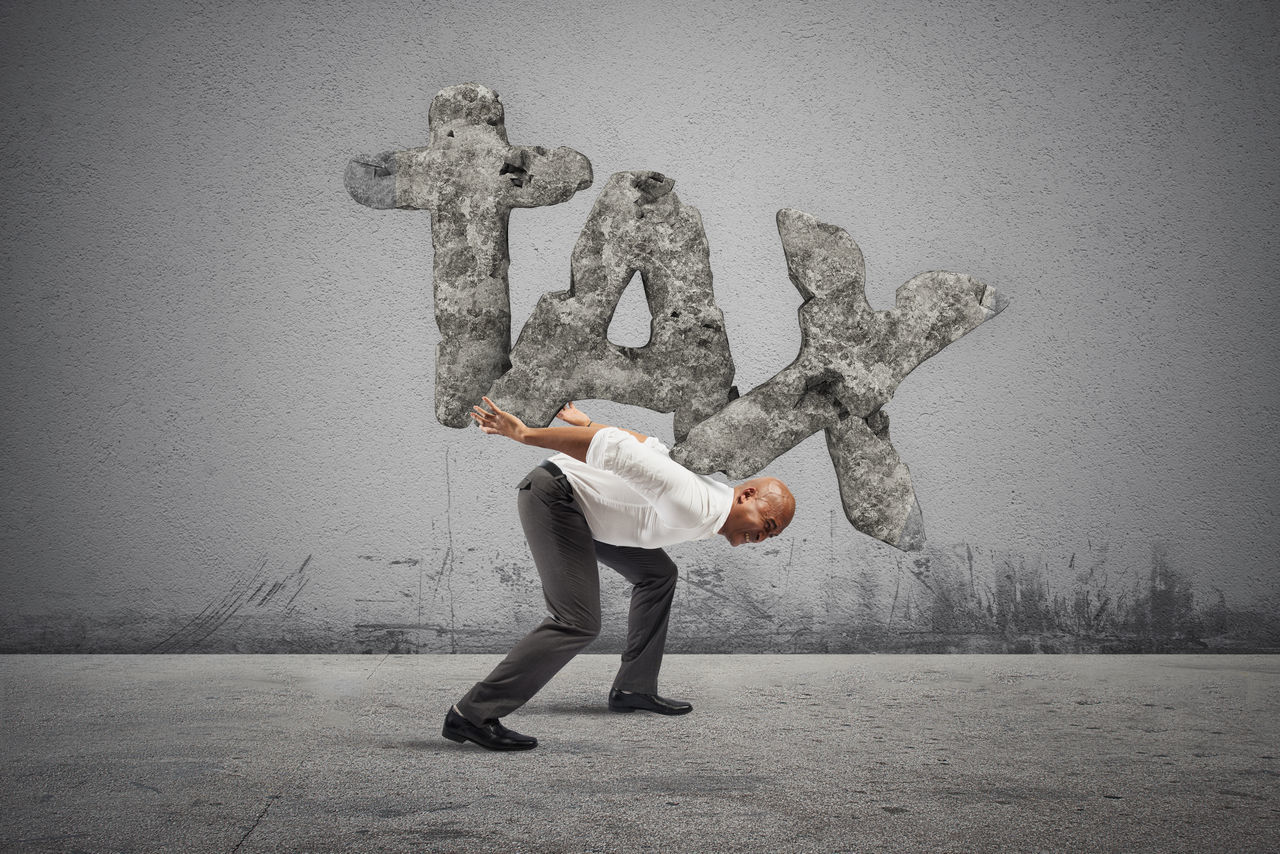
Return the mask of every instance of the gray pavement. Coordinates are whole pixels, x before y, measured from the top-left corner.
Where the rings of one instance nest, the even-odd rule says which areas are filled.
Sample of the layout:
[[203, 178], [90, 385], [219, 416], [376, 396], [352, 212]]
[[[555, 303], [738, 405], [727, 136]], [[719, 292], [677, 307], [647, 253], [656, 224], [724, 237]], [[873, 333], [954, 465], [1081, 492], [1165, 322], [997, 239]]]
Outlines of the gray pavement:
[[12, 656], [0, 657], [3, 692], [3, 764], [0, 851], [277, 852], [515, 852], [1280, 851], [1280, 656], [780, 656], [668, 656], [662, 693], [694, 701], [695, 712], [680, 718], [609, 713], [603, 703], [617, 657], [582, 655], [507, 724], [542, 741], [533, 752], [497, 754], [443, 740], [438, 732], [446, 710], [499, 656]]

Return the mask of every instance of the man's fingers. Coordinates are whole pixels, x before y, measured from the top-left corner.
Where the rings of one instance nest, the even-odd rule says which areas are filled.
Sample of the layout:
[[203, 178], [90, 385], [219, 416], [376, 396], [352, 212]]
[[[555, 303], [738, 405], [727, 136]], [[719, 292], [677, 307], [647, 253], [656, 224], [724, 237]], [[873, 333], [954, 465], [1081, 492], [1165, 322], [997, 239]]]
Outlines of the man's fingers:
[[473, 405], [473, 411], [469, 413], [476, 422], [481, 430], [487, 434], [501, 434], [499, 415], [503, 412], [488, 398], [483, 396], [483, 400], [493, 411], [487, 410], [478, 405]]

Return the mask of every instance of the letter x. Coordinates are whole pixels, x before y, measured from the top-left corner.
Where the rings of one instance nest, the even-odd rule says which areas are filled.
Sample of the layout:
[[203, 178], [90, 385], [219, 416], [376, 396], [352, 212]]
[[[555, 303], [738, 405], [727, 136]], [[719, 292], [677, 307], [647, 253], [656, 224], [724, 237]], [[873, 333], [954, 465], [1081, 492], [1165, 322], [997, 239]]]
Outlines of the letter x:
[[803, 339], [798, 357], [775, 376], [695, 426], [671, 454], [674, 459], [697, 472], [723, 471], [734, 479], [749, 477], [817, 430], [825, 430], [846, 516], [858, 530], [907, 551], [923, 547], [923, 523], [908, 469], [889, 441], [887, 414], [882, 409], [909, 371], [1006, 307], [1007, 298], [967, 275], [943, 272], [922, 273], [897, 289], [894, 309], [874, 312], [866, 301], [863, 254], [847, 232], [797, 210], [783, 209], [776, 218], [791, 281], [805, 299], [798, 312]]

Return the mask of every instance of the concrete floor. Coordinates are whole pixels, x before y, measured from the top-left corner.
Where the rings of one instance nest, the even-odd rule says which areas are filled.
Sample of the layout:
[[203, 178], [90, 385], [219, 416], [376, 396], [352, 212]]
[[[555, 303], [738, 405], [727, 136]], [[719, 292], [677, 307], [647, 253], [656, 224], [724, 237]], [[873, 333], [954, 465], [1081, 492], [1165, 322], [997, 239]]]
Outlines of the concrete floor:
[[443, 740], [438, 733], [446, 707], [499, 659], [495, 656], [11, 656], [0, 658], [4, 700], [0, 851], [106, 852], [439, 851], [481, 852], [1277, 851], [1280, 842], [1280, 656], [746, 656], [668, 656], [662, 692], [694, 702], [695, 712], [680, 718], [609, 713], [603, 705], [616, 657], [581, 656], [506, 724], [542, 740], [530, 753], [496, 754]]

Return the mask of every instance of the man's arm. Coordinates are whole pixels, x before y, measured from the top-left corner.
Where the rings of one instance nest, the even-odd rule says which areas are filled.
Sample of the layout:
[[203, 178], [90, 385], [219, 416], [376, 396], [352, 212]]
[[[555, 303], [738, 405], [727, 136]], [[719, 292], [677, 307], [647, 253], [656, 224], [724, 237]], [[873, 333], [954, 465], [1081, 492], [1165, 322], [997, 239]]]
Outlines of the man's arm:
[[[489, 409], [473, 405], [472, 417], [484, 432], [505, 436], [523, 444], [532, 445], [563, 453], [585, 463], [588, 449], [595, 434], [610, 426], [589, 421], [585, 424], [562, 427], [530, 428], [514, 415], [499, 409], [489, 398], [484, 396], [483, 400]], [[642, 443], [647, 437], [628, 430]], [[582, 415], [575, 407], [574, 414]]]
[[[596, 425], [604, 427], [612, 426], [590, 420], [588, 416], [576, 407], [575, 403], [570, 401], [561, 408], [555, 417], [575, 426], [589, 426]], [[618, 428], [630, 434], [643, 444], [649, 437], [628, 428]]]

